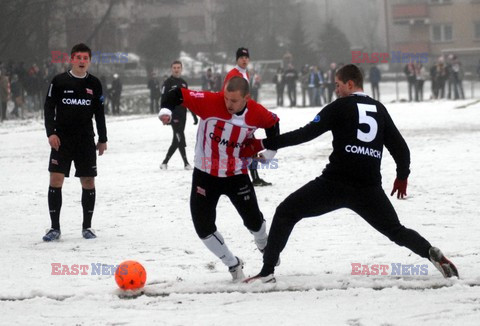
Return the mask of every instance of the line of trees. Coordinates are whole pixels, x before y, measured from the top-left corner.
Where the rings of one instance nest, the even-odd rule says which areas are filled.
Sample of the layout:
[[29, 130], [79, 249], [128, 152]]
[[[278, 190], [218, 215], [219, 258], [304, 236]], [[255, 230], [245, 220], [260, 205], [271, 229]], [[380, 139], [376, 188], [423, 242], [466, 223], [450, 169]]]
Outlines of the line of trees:
[[[253, 60], [266, 59], [280, 59], [286, 51], [293, 54], [294, 63], [298, 66], [307, 63], [316, 64], [322, 61], [348, 61], [350, 45], [345, 35], [331, 22], [319, 27], [322, 31], [318, 39], [312, 39], [306, 32], [305, 9], [303, 0], [242, 0], [210, 0], [214, 5], [204, 10], [210, 10], [214, 21], [211, 33], [212, 43], [209, 47], [212, 54], [219, 51], [225, 51], [231, 59], [239, 46], [248, 46]], [[76, 0], [1, 0], [0, 5], [0, 60], [10, 60], [30, 62], [40, 62], [50, 57], [50, 44], [65, 44], [63, 51], [71, 46], [65, 38], [67, 28], [74, 28], [79, 30], [85, 42], [95, 48], [101, 46], [102, 32], [107, 26], [114, 28], [126, 23], [142, 22], [142, 13], [117, 21], [114, 17], [116, 7], [123, 5], [159, 5], [178, 6], [187, 5], [184, 0], [84, 0], [80, 2]], [[153, 24], [151, 28], [142, 31], [136, 38], [135, 47], [127, 50], [139, 53], [150, 68], [155, 65], [167, 66], [172, 58], [178, 57], [180, 50], [184, 48], [193, 48], [187, 44], [182, 44], [179, 37], [179, 29], [175, 17], [165, 17]]]

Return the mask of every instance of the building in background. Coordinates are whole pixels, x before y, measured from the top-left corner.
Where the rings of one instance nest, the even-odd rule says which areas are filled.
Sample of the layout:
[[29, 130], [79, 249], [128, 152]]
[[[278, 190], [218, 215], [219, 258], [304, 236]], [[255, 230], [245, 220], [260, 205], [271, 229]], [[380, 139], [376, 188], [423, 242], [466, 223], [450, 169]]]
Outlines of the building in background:
[[391, 27], [389, 35], [391, 50], [412, 53], [428, 52], [430, 60], [434, 60], [443, 54], [456, 54], [463, 62], [465, 67], [471, 67], [477, 64], [480, 56], [480, 0], [387, 0], [391, 7], [390, 14]]

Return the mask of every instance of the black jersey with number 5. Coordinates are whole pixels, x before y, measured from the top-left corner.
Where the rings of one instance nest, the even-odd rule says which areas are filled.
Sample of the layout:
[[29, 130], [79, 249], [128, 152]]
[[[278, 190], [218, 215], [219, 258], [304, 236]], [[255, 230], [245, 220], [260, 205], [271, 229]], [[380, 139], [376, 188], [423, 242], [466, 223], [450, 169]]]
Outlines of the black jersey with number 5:
[[78, 78], [74, 76], [69, 72], [65, 72], [54, 77], [49, 88], [46, 99], [44, 108], [45, 112], [45, 124], [47, 136], [54, 134], [62, 136], [94, 136], [92, 118], [94, 114], [99, 138], [98, 140], [103, 143], [107, 142], [107, 136], [103, 100], [102, 87], [100, 81], [95, 77], [89, 73], [83, 78]]
[[327, 131], [331, 131], [333, 135], [333, 151], [329, 158], [329, 162], [323, 171], [323, 177], [357, 187], [381, 185], [381, 176], [380, 169], [384, 146], [389, 150], [397, 165], [397, 177], [404, 180], [409, 176], [410, 155], [408, 147], [383, 104], [369, 97], [363, 93], [355, 93], [349, 96], [338, 99], [324, 108], [317, 114], [312, 122], [301, 128], [263, 141], [265, 148], [274, 150], [284, 147], [299, 144], [313, 139]]

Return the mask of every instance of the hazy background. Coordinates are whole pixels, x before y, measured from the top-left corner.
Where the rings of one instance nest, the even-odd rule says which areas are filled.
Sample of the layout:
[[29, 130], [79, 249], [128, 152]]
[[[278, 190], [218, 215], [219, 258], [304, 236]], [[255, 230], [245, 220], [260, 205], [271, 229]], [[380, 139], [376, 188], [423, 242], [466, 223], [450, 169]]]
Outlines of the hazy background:
[[[286, 53], [290, 53], [297, 69], [306, 64], [317, 64], [324, 68], [332, 61], [339, 63], [350, 62], [352, 49], [369, 53], [399, 51], [412, 53], [427, 52], [431, 61], [446, 52], [456, 51], [463, 58], [466, 71], [475, 71], [480, 55], [480, 1], [460, 0], [288, 0], [97, 0], [75, 1], [71, 0], [2, 0], [0, 4], [0, 59], [4, 64], [10, 61], [43, 64], [52, 60], [52, 51], [60, 51], [68, 54], [75, 43], [85, 42], [95, 51], [111, 53], [127, 53], [131, 69], [139, 61], [141, 68], [152, 69], [168, 67], [170, 62], [179, 57], [181, 50], [207, 66], [233, 63], [235, 50], [241, 45], [250, 48], [252, 61], [265, 60], [283, 60]], [[114, 70], [105, 65], [96, 69]], [[125, 69], [124, 65], [117, 65], [116, 70]]]

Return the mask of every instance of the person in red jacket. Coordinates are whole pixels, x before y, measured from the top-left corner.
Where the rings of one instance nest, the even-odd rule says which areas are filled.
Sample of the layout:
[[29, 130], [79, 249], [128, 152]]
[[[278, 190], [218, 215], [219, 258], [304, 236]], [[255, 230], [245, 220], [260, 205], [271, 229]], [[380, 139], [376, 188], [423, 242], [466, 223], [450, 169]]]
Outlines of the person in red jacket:
[[190, 201], [190, 206], [193, 222], [196, 232], [208, 249], [220, 259], [228, 267], [234, 281], [242, 281], [245, 277], [243, 270], [243, 261], [232, 253], [227, 246], [215, 223], [216, 217], [216, 206], [221, 195], [227, 195], [243, 220], [244, 225], [253, 235], [256, 246], [262, 253], [267, 243], [266, 223], [259, 208], [254, 188], [248, 176], [246, 160], [240, 160], [240, 149], [246, 140], [254, 137], [255, 130], [264, 127], [267, 137], [279, 134], [278, 117], [259, 104], [249, 98], [249, 84], [243, 77], [234, 76], [227, 83], [223, 92], [211, 92], [195, 91], [184, 88], [174, 88], [162, 96], [162, 108], [159, 114], [159, 118], [165, 125], [171, 121], [171, 111], [181, 104], [200, 117], [195, 150], [194, 168]]
[[[225, 86], [230, 79], [235, 76], [243, 77], [245, 79], [249, 82], [250, 78], [247, 68], [250, 60], [249, 55], [249, 51], [246, 47], [242, 47], [237, 49], [236, 56], [236, 66], [228, 72], [225, 78], [223, 83], [222, 90], [226, 87]], [[249, 167], [250, 173], [252, 178], [252, 182], [254, 186], [269, 186], [273, 184], [266, 181], [259, 177], [256, 161], [254, 161]]]

